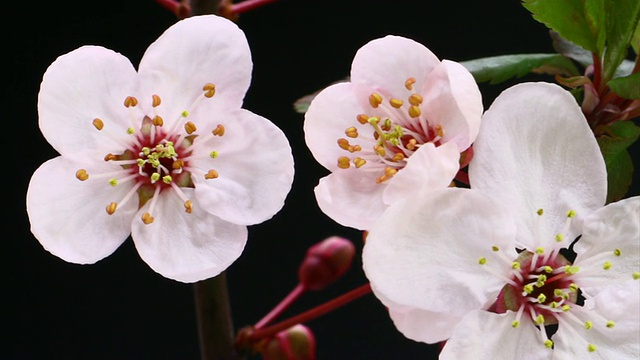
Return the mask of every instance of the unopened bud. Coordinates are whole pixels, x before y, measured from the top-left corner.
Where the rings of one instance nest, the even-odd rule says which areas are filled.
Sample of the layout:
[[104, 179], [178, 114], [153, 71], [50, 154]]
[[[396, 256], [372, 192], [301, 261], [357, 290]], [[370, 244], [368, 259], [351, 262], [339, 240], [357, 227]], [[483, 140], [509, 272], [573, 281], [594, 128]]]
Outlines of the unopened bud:
[[316, 360], [316, 344], [314, 335], [308, 327], [299, 324], [280, 332], [268, 341], [263, 350], [263, 356], [265, 360]]
[[355, 246], [347, 239], [336, 236], [332, 236], [314, 245], [308, 249], [306, 256], [299, 269], [299, 282], [308, 290], [319, 290], [324, 288], [340, 278], [350, 267], [355, 253]]

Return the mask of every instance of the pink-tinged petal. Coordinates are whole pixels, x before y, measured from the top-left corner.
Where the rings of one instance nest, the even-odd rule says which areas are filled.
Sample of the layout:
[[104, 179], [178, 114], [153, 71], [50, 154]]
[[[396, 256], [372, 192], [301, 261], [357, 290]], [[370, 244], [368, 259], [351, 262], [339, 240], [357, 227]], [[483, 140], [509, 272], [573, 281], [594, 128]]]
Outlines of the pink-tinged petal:
[[[75, 173], [81, 166], [63, 157], [57, 157], [42, 164], [34, 173], [30, 181], [27, 193], [27, 208], [32, 232], [46, 250], [68, 262], [83, 264], [94, 263], [111, 254], [127, 239], [131, 231], [131, 221], [137, 207], [137, 197], [120, 207], [113, 215], [108, 215], [105, 209], [108, 204], [122, 200], [131, 187], [123, 184], [111, 188], [106, 179], [93, 181], [91, 177], [82, 183], [75, 177]], [[106, 163], [99, 163], [94, 167], [82, 167], [90, 173], [104, 172], [108, 166]]]
[[[458, 188], [449, 188], [441, 190], [423, 191], [411, 198], [398, 201], [387, 209], [370, 230], [363, 251], [363, 262], [365, 274], [375, 289], [386, 298], [399, 305], [460, 317], [471, 310], [484, 308], [495, 299], [511, 270], [511, 263], [502, 258], [515, 259], [516, 255], [514, 248], [515, 228], [509, 212], [491, 198], [478, 191]], [[498, 251], [493, 251], [491, 247], [497, 247]]]
[[[199, 143], [197, 137], [194, 143], [194, 159], [191, 165], [205, 172], [212, 168], [219, 174], [218, 178], [206, 180], [202, 174], [193, 174], [192, 179], [196, 187], [195, 194], [203, 208], [214, 215], [236, 224], [249, 225], [262, 222], [272, 217], [282, 208], [292, 185], [294, 172], [293, 156], [287, 139], [282, 131], [269, 120], [245, 110], [239, 110], [225, 114], [219, 119], [224, 128], [224, 135], [211, 138], [204, 144]], [[212, 151], [216, 151], [219, 155], [213, 159], [208, 155]]]
[[307, 146], [316, 160], [323, 166], [332, 171], [341, 171], [337, 164], [339, 157], [346, 156], [351, 158], [355, 155], [339, 147], [337, 141], [345, 138], [355, 145], [360, 145], [364, 149], [371, 149], [375, 144], [375, 140], [366, 141], [348, 138], [345, 134], [346, 128], [355, 127], [360, 134], [372, 134], [373, 128], [368, 124], [360, 124], [357, 120], [357, 116], [371, 110], [362, 101], [366, 101], [370, 93], [366, 87], [352, 83], [340, 83], [328, 87], [323, 90], [314, 98], [305, 114], [304, 128], [305, 140]]
[[374, 90], [382, 92], [386, 95], [403, 99], [411, 93], [405, 86], [405, 81], [410, 78], [416, 79], [414, 89], [421, 89], [427, 76], [440, 62], [434, 54], [422, 44], [407, 38], [389, 35], [385, 37], [373, 40], [366, 44], [358, 50], [352, 63], [351, 74], [351, 82], [370, 85]]
[[501, 314], [497, 314], [485, 311], [473, 311], [466, 315], [461, 321], [445, 345], [438, 359], [445, 360], [472, 359], [483, 360], [506, 359], [520, 359], [527, 360], [550, 359], [552, 355], [552, 350], [546, 347], [541, 339], [541, 334], [528, 317], [523, 317], [520, 327], [514, 328], [511, 323], [516, 320], [516, 313], [511, 311]]
[[578, 283], [585, 294], [593, 296], [604, 287], [633, 279], [633, 274], [640, 274], [640, 197], [633, 197], [610, 204], [596, 211], [585, 219], [582, 236], [574, 246], [577, 256], [573, 264], [580, 267], [580, 271], [575, 275], [576, 283]]
[[[60, 154], [71, 154], [84, 151], [99, 149], [106, 153], [117, 148], [116, 143], [110, 140], [111, 137], [126, 137], [126, 130], [130, 125], [130, 111], [123, 104], [127, 96], [135, 95], [137, 83], [137, 75], [133, 66], [127, 58], [116, 52], [97, 46], [84, 46], [57, 58], [49, 67], [44, 74], [38, 98], [39, 127], [47, 140]], [[98, 131], [92, 122], [97, 118], [101, 119], [105, 125], [103, 131]], [[108, 136], [105, 131], [113, 135]]]
[[441, 137], [443, 142], [454, 142], [458, 147], [460, 152], [465, 150], [474, 142], [479, 130], [483, 109], [482, 96], [475, 80], [469, 71], [458, 63], [444, 60], [440, 65], [434, 68], [425, 81], [422, 90], [423, 103], [421, 109], [431, 126], [440, 126], [445, 134]]
[[203, 86], [208, 83], [215, 84], [215, 95], [211, 98], [202, 100], [212, 104], [218, 109], [234, 109], [242, 106], [243, 99], [250, 83], [252, 67], [251, 53], [245, 35], [232, 21], [213, 15], [191, 16], [169, 27], [155, 42], [151, 44], [143, 56], [139, 68], [139, 72], [144, 81], [145, 90], [150, 94], [157, 94], [164, 100], [162, 104], [164, 114], [173, 114], [177, 118], [183, 110], [193, 111], [191, 107], [197, 97], [203, 97]]
[[[210, 214], [201, 207], [197, 201], [193, 201], [193, 209], [190, 214], [185, 212], [181, 200], [174, 191], [168, 191], [160, 194], [151, 213], [155, 220], [148, 225], [143, 223], [140, 217], [144, 212], [150, 211], [150, 201], [141, 209], [133, 222], [132, 237], [139, 255], [152, 269], [165, 277], [187, 283], [191, 283], [213, 277], [225, 270], [241, 255], [247, 240], [247, 226], [232, 224]], [[186, 196], [193, 199], [193, 191], [189, 189], [183, 189]]]
[[[560, 321], [557, 333], [553, 336], [554, 344], [554, 359], [608, 359], [625, 360], [637, 359], [640, 352], [640, 290], [638, 281], [630, 281], [622, 287], [613, 287], [601, 292], [595, 298], [585, 300], [584, 307], [574, 306], [570, 311], [572, 318], [560, 316]], [[585, 325], [586, 321], [590, 321], [589, 330]]]
[[314, 190], [318, 205], [324, 214], [341, 225], [361, 230], [369, 229], [374, 222], [388, 206], [382, 202], [385, 184], [376, 184], [372, 173], [362, 177], [357, 168], [341, 170], [350, 174], [333, 173], [321, 179]]
[[445, 188], [450, 185], [459, 169], [459, 163], [460, 153], [455, 143], [447, 143], [436, 148], [431, 142], [423, 145], [413, 154], [407, 160], [407, 165], [392, 178], [388, 181], [388, 185], [384, 192], [383, 199], [386, 204], [391, 204], [407, 195], [407, 189], [411, 189], [412, 193], [422, 188], [433, 189], [438, 189]]
[[[533, 250], [539, 246], [557, 246], [554, 236], [563, 231], [567, 212], [572, 209], [577, 213], [568, 232], [564, 236], [568, 243], [578, 235], [581, 217], [604, 205], [606, 194], [606, 172], [604, 161], [594, 136], [573, 96], [567, 91], [556, 85], [547, 83], [526, 83], [513, 86], [498, 96], [483, 117], [481, 129], [474, 145], [474, 157], [469, 166], [469, 174], [472, 188], [489, 191], [495, 199], [510, 206], [518, 225], [518, 244]], [[537, 219], [537, 209], [544, 209], [543, 219]], [[539, 229], [540, 239], [534, 239], [534, 235]]]

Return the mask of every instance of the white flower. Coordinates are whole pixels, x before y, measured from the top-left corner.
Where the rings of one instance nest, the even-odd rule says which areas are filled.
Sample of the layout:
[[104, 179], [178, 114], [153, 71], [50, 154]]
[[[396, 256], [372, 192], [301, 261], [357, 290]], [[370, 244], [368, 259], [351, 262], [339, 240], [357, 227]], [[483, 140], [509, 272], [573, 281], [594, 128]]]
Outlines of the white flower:
[[[475, 154], [470, 166], [471, 189], [451, 188], [433, 191], [393, 204], [368, 235], [363, 254], [364, 268], [376, 295], [389, 307], [396, 326], [409, 338], [426, 342], [447, 341], [441, 359], [576, 359], [637, 359], [640, 349], [640, 199], [635, 197], [604, 206], [606, 191], [606, 176], [604, 162], [596, 142], [576, 102], [565, 90], [552, 84], [537, 83], [516, 85], [499, 96], [484, 116], [480, 133], [474, 146]], [[571, 260], [571, 251], [578, 255]]]
[[396, 36], [388, 36], [370, 42], [359, 49], [353, 60], [349, 82], [340, 83], [324, 89], [313, 99], [305, 116], [305, 140], [315, 159], [332, 173], [320, 180], [315, 190], [318, 205], [325, 214], [340, 224], [359, 229], [368, 229], [379, 215], [391, 204], [404, 196], [411, 196], [411, 190], [418, 187], [441, 188], [449, 185], [459, 170], [460, 153], [468, 149], [477, 134], [483, 109], [481, 94], [471, 74], [460, 64], [448, 60], [441, 61], [427, 48], [413, 40]]
[[194, 282], [217, 275], [239, 257], [247, 240], [247, 226], [265, 221], [281, 209], [293, 179], [293, 161], [289, 144], [283, 133], [270, 121], [241, 108], [244, 95], [250, 83], [252, 63], [249, 48], [243, 32], [229, 20], [215, 16], [198, 16], [179, 21], [158, 38], [145, 52], [137, 72], [126, 57], [99, 46], [84, 46], [58, 58], [45, 72], [38, 100], [39, 122], [44, 137], [61, 155], [44, 163], [34, 172], [27, 194], [27, 208], [33, 234], [49, 252], [69, 262], [85, 264], [95, 262], [111, 254], [131, 235], [140, 256], [154, 270], [166, 277], [184, 282]]

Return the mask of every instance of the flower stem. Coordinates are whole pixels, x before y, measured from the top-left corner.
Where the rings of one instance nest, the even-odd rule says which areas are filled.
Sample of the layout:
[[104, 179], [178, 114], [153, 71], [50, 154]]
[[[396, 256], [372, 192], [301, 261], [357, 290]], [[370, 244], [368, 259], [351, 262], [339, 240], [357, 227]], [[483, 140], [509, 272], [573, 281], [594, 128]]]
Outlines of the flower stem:
[[271, 322], [280, 315], [307, 290], [300, 282], [284, 299], [257, 323], [253, 328], [257, 330], [262, 328]]
[[316, 318], [359, 298], [371, 292], [371, 287], [368, 283], [364, 285], [312, 309], [290, 318], [274, 325], [252, 332], [248, 337], [250, 341], [256, 341], [260, 339], [272, 336], [297, 324], [303, 323]]
[[215, 277], [194, 283], [194, 293], [201, 357], [202, 360], [227, 360], [238, 359], [241, 357], [235, 352], [234, 341], [234, 333], [228, 296], [226, 277], [226, 273], [224, 272]]
[[190, 0], [191, 15], [194, 16], [196, 15], [215, 14], [219, 15], [221, 6], [222, 0]]
[[238, 14], [249, 11], [267, 4], [278, 1], [279, 0], [245, 0], [241, 2], [231, 5], [231, 13]]

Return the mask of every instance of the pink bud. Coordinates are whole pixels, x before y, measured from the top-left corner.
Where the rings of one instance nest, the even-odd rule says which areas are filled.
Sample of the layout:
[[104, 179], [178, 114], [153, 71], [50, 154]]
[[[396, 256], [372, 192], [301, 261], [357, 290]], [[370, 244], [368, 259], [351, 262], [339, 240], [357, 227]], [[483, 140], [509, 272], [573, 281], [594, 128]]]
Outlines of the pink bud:
[[299, 324], [280, 332], [268, 341], [263, 350], [263, 356], [265, 360], [315, 360], [316, 356], [316, 344], [314, 335], [308, 327]]
[[355, 246], [347, 239], [336, 236], [332, 236], [314, 245], [308, 249], [306, 256], [299, 269], [299, 282], [308, 290], [319, 290], [324, 288], [340, 278], [350, 267], [355, 253]]

